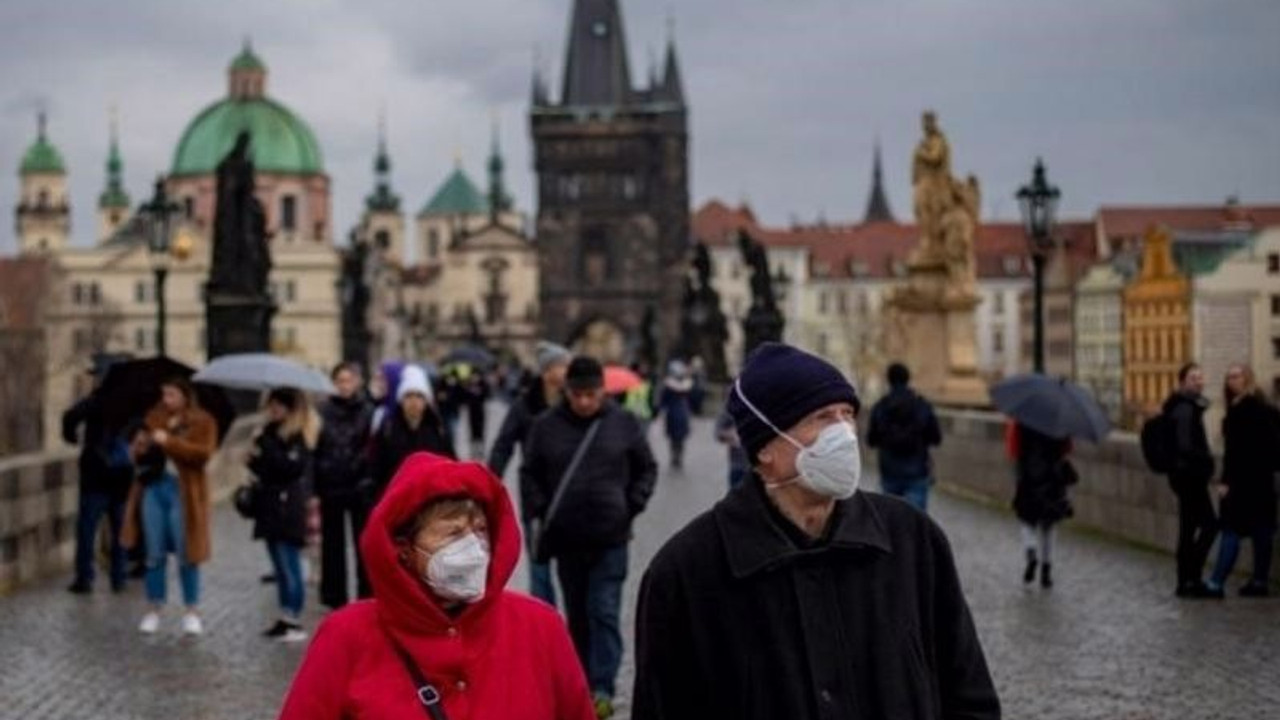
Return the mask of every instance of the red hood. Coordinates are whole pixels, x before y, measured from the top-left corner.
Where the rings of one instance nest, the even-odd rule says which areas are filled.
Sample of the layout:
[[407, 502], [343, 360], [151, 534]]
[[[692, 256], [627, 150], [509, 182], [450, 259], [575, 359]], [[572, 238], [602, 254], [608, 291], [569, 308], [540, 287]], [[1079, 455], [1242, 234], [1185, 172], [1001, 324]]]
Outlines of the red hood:
[[[383, 618], [393, 625], [415, 633], [438, 634], [455, 622], [465, 623], [484, 614], [502, 594], [519, 558], [521, 543], [515, 512], [506, 489], [484, 464], [473, 462], [458, 462], [421, 451], [407, 458], [390, 483], [384, 496], [374, 509], [360, 540], [360, 551]], [[392, 532], [433, 498], [465, 495], [479, 502], [486, 512], [490, 536], [491, 559], [485, 596], [469, 606], [454, 621], [449, 618], [419, 578], [399, 563]]]

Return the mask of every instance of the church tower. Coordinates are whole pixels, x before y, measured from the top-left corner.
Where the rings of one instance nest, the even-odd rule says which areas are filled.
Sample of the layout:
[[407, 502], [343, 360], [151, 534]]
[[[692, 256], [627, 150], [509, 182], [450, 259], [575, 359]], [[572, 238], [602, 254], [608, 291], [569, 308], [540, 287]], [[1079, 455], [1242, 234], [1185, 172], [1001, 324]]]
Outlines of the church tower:
[[[671, 347], [679, 328], [680, 303], [689, 237], [688, 114], [674, 40], [669, 38], [664, 72], [645, 88], [633, 87], [623, 21], [618, 0], [574, 0], [560, 96], [553, 102], [541, 75], [534, 75], [530, 120], [538, 179], [537, 241], [540, 257], [540, 312], [543, 335], [612, 361], [643, 359], [654, 362]], [[645, 328], [647, 313], [657, 319], [656, 327]]]
[[375, 187], [373, 192], [366, 197], [363, 221], [361, 225], [364, 238], [386, 260], [398, 265], [404, 265], [406, 261], [406, 223], [400, 207], [400, 197], [392, 191], [390, 178], [391, 164], [386, 141], [385, 118], [380, 120], [377, 152], [374, 159]]
[[98, 215], [99, 221], [98, 238], [99, 242], [105, 242], [113, 236], [129, 216], [130, 198], [123, 185], [123, 164], [118, 145], [118, 133], [117, 120], [113, 110], [110, 127], [110, 141], [106, 167], [106, 183], [98, 201]]
[[67, 173], [60, 153], [46, 138], [46, 115], [42, 111], [38, 117], [38, 133], [36, 139], [26, 152], [20, 166], [20, 201], [16, 209], [16, 223], [20, 252], [24, 254], [40, 254], [60, 251], [68, 245], [70, 237], [70, 207], [67, 192]]
[[872, 185], [863, 222], [867, 223], [880, 222], [896, 222], [889, 205], [887, 194], [884, 187], [880, 144], [875, 145]]

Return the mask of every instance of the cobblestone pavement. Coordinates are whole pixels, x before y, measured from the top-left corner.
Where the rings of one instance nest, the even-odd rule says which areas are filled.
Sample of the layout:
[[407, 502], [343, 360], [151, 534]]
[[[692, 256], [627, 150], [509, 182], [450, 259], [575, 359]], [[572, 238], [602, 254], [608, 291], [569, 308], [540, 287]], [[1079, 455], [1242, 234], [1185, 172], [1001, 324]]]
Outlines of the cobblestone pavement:
[[[1024, 588], [1020, 582], [1021, 556], [1014, 520], [1005, 512], [935, 493], [931, 510], [954, 543], [963, 581], [1008, 718], [1155, 720], [1274, 717], [1280, 707], [1280, 601], [1177, 602], [1172, 596], [1173, 559], [1067, 529], [1060, 537], [1055, 572], [1059, 584], [1050, 592]], [[260, 544], [250, 542], [248, 525], [223, 506], [216, 514], [214, 559], [206, 567], [204, 613], [209, 634], [196, 640], [179, 637], [177, 610], [167, 616], [160, 635], [144, 638], [134, 628], [146, 605], [136, 582], [123, 597], [100, 590], [90, 597], [74, 597], [62, 590], [68, 578], [55, 578], [0, 601], [0, 720], [206, 718], [273, 718], [304, 648], [269, 643], [257, 635], [274, 617], [274, 590], [257, 579], [269, 565]], [[649, 510], [640, 518], [632, 552], [625, 625], [631, 627], [635, 592], [642, 569], [667, 536], [710, 505], [724, 492], [723, 452], [711, 440], [710, 424], [699, 422], [683, 474], [665, 469]], [[618, 685], [626, 695], [633, 675], [628, 656]], [[656, 426], [652, 435], [659, 458], [665, 458], [665, 442]], [[311, 625], [319, 618], [312, 591], [308, 613]], [[524, 586], [523, 568], [514, 582]]]

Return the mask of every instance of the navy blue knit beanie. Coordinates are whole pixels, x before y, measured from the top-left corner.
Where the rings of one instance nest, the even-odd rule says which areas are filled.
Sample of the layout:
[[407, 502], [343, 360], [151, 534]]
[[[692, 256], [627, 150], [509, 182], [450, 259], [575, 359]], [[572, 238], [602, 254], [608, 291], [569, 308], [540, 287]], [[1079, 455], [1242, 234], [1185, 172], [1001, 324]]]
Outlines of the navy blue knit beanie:
[[759, 450], [775, 437], [776, 433], [750, 409], [748, 403], [780, 430], [785, 431], [816, 410], [833, 403], [846, 402], [859, 410], [860, 402], [854, 387], [837, 368], [821, 358], [785, 344], [765, 342], [749, 355], [734, 385], [730, 389], [725, 407], [733, 419], [743, 447], [753, 463]]

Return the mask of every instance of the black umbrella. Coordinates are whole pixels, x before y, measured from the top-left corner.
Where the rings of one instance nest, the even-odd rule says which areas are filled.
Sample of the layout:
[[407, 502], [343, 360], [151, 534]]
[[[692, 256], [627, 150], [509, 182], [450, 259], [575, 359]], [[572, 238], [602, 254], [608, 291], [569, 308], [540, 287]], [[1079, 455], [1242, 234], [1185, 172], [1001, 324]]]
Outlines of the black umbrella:
[[458, 364], [464, 364], [487, 369], [497, 363], [495, 356], [484, 348], [471, 344], [467, 344], [454, 349], [443, 358], [441, 365]]
[[991, 398], [999, 410], [1025, 426], [1049, 436], [1057, 438], [1073, 437], [1096, 443], [1102, 441], [1110, 431], [1110, 423], [1094, 396], [1085, 388], [1061, 378], [1053, 378], [1037, 374], [1029, 374], [1009, 378], [991, 387]]
[[[97, 391], [100, 406], [103, 410], [104, 425], [110, 430], [118, 431], [133, 421], [142, 419], [161, 398], [161, 383], [173, 378], [190, 379], [195, 372], [193, 368], [167, 357], [154, 357], [117, 363], [111, 366]], [[236, 414], [225, 392], [216, 386], [194, 383], [198, 403], [218, 423], [219, 441], [224, 438]]]

